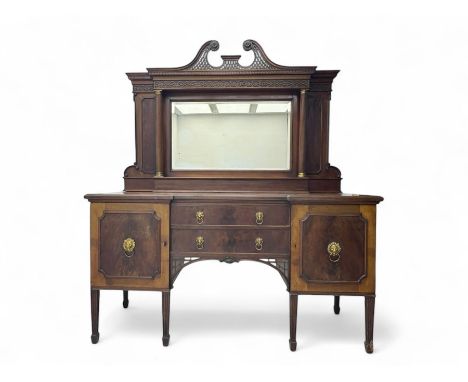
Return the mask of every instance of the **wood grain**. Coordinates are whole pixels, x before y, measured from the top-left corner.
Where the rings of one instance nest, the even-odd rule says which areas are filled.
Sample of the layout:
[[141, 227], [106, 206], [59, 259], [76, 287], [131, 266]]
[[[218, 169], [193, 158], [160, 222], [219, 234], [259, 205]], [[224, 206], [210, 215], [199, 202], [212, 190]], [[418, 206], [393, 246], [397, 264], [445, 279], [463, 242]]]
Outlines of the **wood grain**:
[[[160, 274], [161, 256], [161, 222], [156, 213], [151, 210], [146, 212], [126, 211], [105, 211], [99, 221], [99, 272], [103, 274], [107, 279], [112, 278], [141, 278], [154, 279]], [[125, 252], [122, 245], [127, 238], [131, 238], [136, 244], [135, 249], [130, 253]]]
[[[207, 203], [173, 203], [171, 207], [171, 226], [186, 225], [193, 225], [202, 227], [212, 225], [218, 226], [223, 225], [270, 226], [289, 226], [290, 214], [290, 210], [289, 205], [285, 203], [281, 204], [255, 203], [254, 204], [234, 203], [227, 201], [223, 204]], [[202, 223], [198, 223], [196, 219], [196, 212], [203, 212], [204, 216]], [[256, 215], [257, 212], [261, 212], [263, 216], [261, 224], [257, 224]]]
[[[308, 213], [300, 222], [301, 240], [300, 278], [310, 283], [334, 283], [341, 282], [358, 283], [367, 275], [365, 242], [367, 221], [360, 215], [345, 215]], [[333, 242], [338, 244], [341, 250], [335, 258], [328, 253], [328, 245]]]
[[[289, 254], [290, 246], [290, 232], [289, 228], [267, 229], [224, 229], [220, 227], [217, 229], [171, 229], [171, 252], [180, 254], [187, 253], [193, 253], [209, 255], [210, 253], [214, 253], [218, 254], [223, 253], [231, 254], [238, 253], [244, 254], [248, 253], [260, 255], [261, 254]], [[197, 248], [195, 240], [198, 237], [204, 237], [204, 245], [202, 249]], [[260, 238], [264, 241], [260, 250], [256, 250], [256, 239]]]
[[[101, 289], [143, 289], [160, 290], [169, 288], [169, 204], [109, 203], [91, 203], [91, 284], [92, 288]], [[156, 228], [160, 231], [153, 233], [156, 238], [160, 238], [158, 245], [160, 249], [159, 264], [159, 272], [154, 278], [140, 277], [136, 274], [131, 274], [132, 278], [126, 273], [122, 274], [127, 277], [107, 277], [99, 271], [100, 267], [100, 247], [101, 239], [104, 240], [105, 245], [109, 245], [109, 240], [114, 240], [111, 236], [107, 235], [103, 239], [100, 235], [100, 224], [101, 218], [107, 213], [145, 213], [156, 214], [161, 224]], [[146, 267], [146, 261], [141, 266]]]
[[[371, 294], [375, 293], [375, 206], [371, 205], [363, 205], [357, 206], [353, 205], [343, 206], [326, 205], [322, 206], [310, 205], [292, 205], [291, 222], [291, 291], [305, 293], [332, 294]], [[348, 280], [343, 280], [343, 275], [339, 275], [334, 271], [327, 268], [316, 271], [322, 273], [320, 282], [316, 281], [309, 281], [303, 278], [301, 267], [301, 263], [304, 257], [310, 256], [310, 248], [303, 248], [303, 241], [301, 229], [301, 223], [309, 214], [329, 216], [331, 215], [342, 216], [360, 216], [367, 221], [367, 225], [365, 234], [366, 240], [365, 246], [366, 250], [367, 275], [357, 282], [347, 282]], [[317, 265], [316, 262], [308, 265], [309, 268]], [[348, 269], [347, 278], [352, 278]], [[313, 236], [309, 240], [314, 241], [317, 237]], [[358, 251], [359, 244], [354, 250]], [[359, 241], [358, 237], [352, 239]]]
[[[373, 330], [375, 291], [376, 205], [383, 200], [380, 196], [341, 194], [341, 171], [329, 163], [329, 123], [332, 83], [338, 70], [317, 70], [315, 66], [302, 67], [282, 66], [271, 61], [256, 40], [245, 40], [243, 47], [255, 55], [252, 64], [245, 67], [239, 64], [237, 56], [222, 56], [223, 64], [214, 68], [207, 60], [208, 52], [218, 50], [219, 42], [212, 40], [204, 44], [190, 64], [175, 68], [151, 68], [141, 73], [128, 73], [135, 99], [135, 133], [136, 161], [124, 170], [124, 192], [108, 194], [89, 194], [85, 196], [91, 203], [91, 303], [93, 344], [99, 340], [99, 302], [101, 289], [124, 289], [123, 307], [128, 306], [128, 290], [162, 290], [163, 346], [169, 344], [170, 292], [170, 262], [174, 278], [185, 264], [206, 259], [218, 259], [229, 263], [247, 259], [261, 261], [272, 266], [272, 260], [285, 281], [290, 295], [290, 350], [297, 350], [296, 334], [298, 294], [327, 294], [335, 296], [334, 312], [339, 313], [339, 295], [365, 295], [366, 351], [373, 352]], [[287, 100], [291, 102], [290, 168], [285, 171], [172, 171], [171, 103], [175, 101], [240, 101]], [[334, 264], [329, 261], [325, 246], [332, 241], [340, 242], [342, 249], [341, 259]], [[122, 251], [122, 242], [128, 235], [136, 240], [135, 252], [125, 258]], [[204, 236], [203, 248], [197, 248], [195, 241], [196, 236]], [[264, 212], [262, 224], [257, 224], [255, 213]], [[201, 223], [194, 218], [197, 211], [205, 213]], [[255, 238], [263, 238], [261, 250], [255, 247]]]

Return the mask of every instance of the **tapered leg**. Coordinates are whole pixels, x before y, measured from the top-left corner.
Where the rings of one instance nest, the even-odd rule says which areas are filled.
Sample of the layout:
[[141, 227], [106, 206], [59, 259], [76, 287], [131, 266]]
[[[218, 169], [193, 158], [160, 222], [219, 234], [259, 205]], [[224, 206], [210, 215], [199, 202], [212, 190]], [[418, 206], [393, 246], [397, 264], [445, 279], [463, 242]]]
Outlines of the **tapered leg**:
[[340, 296], [334, 296], [334, 313], [338, 315], [340, 312]]
[[94, 345], [95, 344], [99, 341], [99, 306], [100, 294], [100, 290], [91, 290], [91, 308], [92, 330], [91, 341]]
[[125, 290], [123, 292], [123, 306], [124, 308], [128, 308], [129, 303], [128, 296], [128, 292], [129, 291]]
[[374, 318], [375, 296], [365, 296], [365, 349], [367, 353], [373, 353], [373, 336]]
[[290, 294], [290, 337], [289, 342], [290, 350], [292, 351], [296, 351], [297, 344], [296, 339], [297, 316], [297, 314], [298, 294]]
[[166, 291], [168, 292], [162, 292], [162, 306], [163, 328], [163, 335], [162, 339], [163, 343], [163, 346], [168, 346], [170, 337], [169, 332], [170, 307], [170, 291]]

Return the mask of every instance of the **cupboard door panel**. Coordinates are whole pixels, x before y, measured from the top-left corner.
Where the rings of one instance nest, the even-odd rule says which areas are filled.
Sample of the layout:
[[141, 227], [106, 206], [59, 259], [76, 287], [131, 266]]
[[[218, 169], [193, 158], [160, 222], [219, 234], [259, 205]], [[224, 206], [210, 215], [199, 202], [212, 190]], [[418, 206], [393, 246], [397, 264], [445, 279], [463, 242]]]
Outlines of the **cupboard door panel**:
[[92, 203], [91, 208], [91, 283], [93, 287], [105, 288], [152, 289], [165, 289], [169, 287], [169, 250], [168, 246], [169, 230], [169, 204], [135, 203]]
[[140, 278], [153, 279], [160, 275], [161, 267], [161, 250], [160, 246], [161, 226], [161, 220], [154, 211], [142, 212], [121, 212], [105, 211], [99, 222], [99, 271], [107, 278], [117, 277], [128, 278]]
[[366, 221], [361, 215], [357, 216], [315, 215], [309, 213], [300, 223], [301, 237], [300, 277], [308, 282], [359, 282], [367, 275], [365, 242], [366, 240]]
[[375, 206], [369, 205], [294, 205], [292, 209], [291, 228], [291, 291], [329, 294], [338, 293], [366, 293], [370, 294], [375, 293]]

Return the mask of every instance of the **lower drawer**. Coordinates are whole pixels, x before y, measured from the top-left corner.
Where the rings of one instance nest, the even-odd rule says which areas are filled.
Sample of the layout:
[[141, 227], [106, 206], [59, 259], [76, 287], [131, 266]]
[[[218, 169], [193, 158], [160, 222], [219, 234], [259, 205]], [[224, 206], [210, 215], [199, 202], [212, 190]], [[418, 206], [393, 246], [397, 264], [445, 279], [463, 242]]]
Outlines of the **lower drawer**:
[[265, 253], [278, 254], [289, 254], [290, 246], [290, 229], [228, 229], [224, 228], [222, 229], [175, 229], [171, 230], [171, 252], [174, 253], [220, 254], [225, 253], [248, 253], [261, 254]]

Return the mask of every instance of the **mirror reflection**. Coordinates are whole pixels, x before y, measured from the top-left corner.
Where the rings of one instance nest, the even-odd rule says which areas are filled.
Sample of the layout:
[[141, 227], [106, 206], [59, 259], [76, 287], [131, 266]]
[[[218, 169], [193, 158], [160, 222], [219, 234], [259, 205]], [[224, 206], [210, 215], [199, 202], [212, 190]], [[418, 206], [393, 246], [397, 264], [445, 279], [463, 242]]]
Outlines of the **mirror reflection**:
[[172, 102], [172, 170], [178, 170], [278, 170], [290, 170], [291, 110], [291, 101], [243, 101], [220, 102], [216, 101], [190, 102]]

